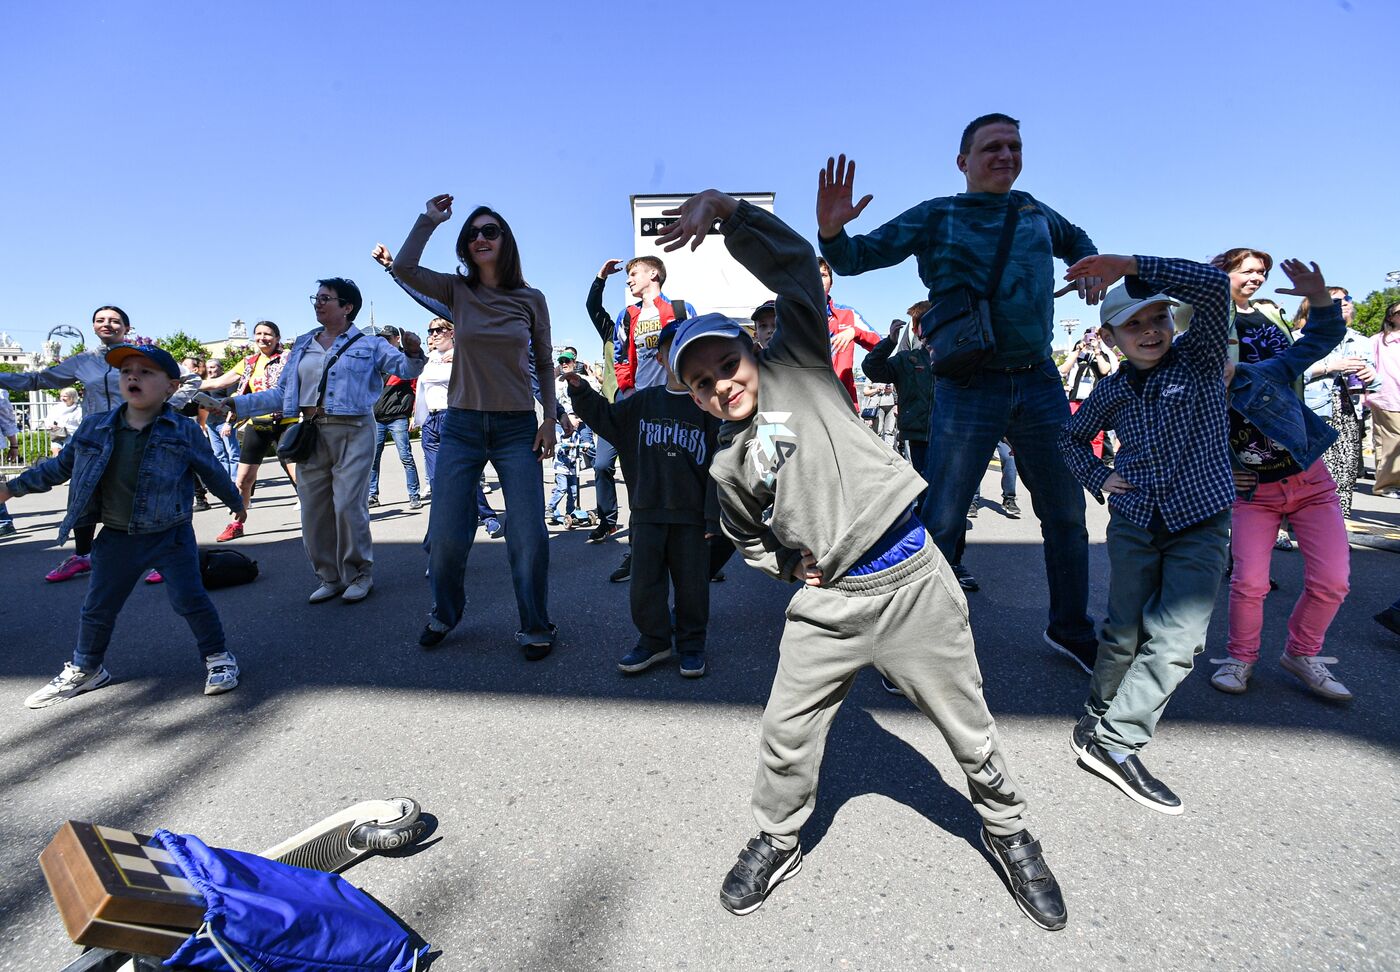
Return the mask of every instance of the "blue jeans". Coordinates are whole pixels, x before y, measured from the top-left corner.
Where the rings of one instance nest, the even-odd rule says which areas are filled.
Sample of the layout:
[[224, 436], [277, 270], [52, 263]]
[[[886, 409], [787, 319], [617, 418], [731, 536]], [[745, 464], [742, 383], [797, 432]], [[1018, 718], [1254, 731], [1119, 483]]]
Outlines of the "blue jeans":
[[[1009, 496], [1013, 498], [1016, 494], [1016, 464], [1011, 446], [1005, 440], [998, 440], [995, 451], [1001, 466], [1001, 490], [1004, 497]], [[980, 498], [980, 482], [979, 487], [974, 495]]]
[[6, 504], [0, 504], [0, 525], [11, 524], [12, 526], [13, 520], [11, 514], [8, 512]]
[[558, 516], [557, 509], [561, 499], [565, 502], [565, 514], [572, 516], [578, 507], [579, 491], [579, 478], [576, 467], [573, 463], [560, 461], [556, 459], [554, 463], [555, 484], [547, 505], [546, 513], [550, 516]]
[[78, 641], [73, 654], [73, 664], [90, 673], [101, 666], [109, 645], [116, 617], [138, 582], [153, 567], [164, 577], [163, 587], [175, 612], [185, 618], [195, 636], [201, 658], [225, 651], [225, 639], [219, 616], [201, 581], [197, 543], [191, 524], [187, 522], [156, 533], [134, 535], [103, 527], [93, 542], [89, 588], [81, 611]]
[[213, 452], [216, 458], [224, 468], [230, 478], [236, 480], [236, 472], [240, 457], [237, 437], [234, 433], [227, 436], [221, 434], [218, 430], [221, 424], [211, 417], [206, 425], [205, 430]]
[[1055, 440], [1070, 414], [1058, 371], [1051, 360], [1032, 369], [1010, 373], [985, 370], [966, 383], [937, 378], [931, 415], [928, 466], [924, 476], [930, 484], [921, 515], [935, 543], [950, 563], [956, 563], [956, 547], [965, 527], [966, 514], [996, 444], [1004, 435], [1015, 450], [1019, 473], [1031, 495], [1033, 509], [1040, 522], [1050, 603], [1048, 633], [1057, 640], [1088, 645], [1097, 641], [1093, 625], [1087, 615], [1088, 583], [1088, 542], [1083, 489], [1066, 467]]
[[[445, 409], [430, 413], [420, 430], [420, 443], [423, 449], [427, 482], [430, 490], [433, 488], [437, 458], [440, 448], [441, 429], [446, 413]], [[486, 497], [484, 489], [478, 479], [477, 490], [478, 517], [482, 520], [495, 518], [496, 514]]]
[[595, 506], [600, 523], [616, 524], [618, 519], [618, 504], [616, 484], [616, 472], [618, 464], [618, 454], [614, 445], [598, 435], [593, 467], [595, 475]]
[[450, 629], [460, 622], [465, 607], [464, 572], [478, 523], [479, 479], [488, 460], [500, 478], [510, 524], [505, 536], [520, 624], [517, 638], [523, 644], [554, 641], [548, 617], [548, 536], [542, 513], [544, 500], [541, 466], [532, 449], [537, 427], [533, 411], [490, 412], [448, 408], [440, 430], [440, 449], [436, 461], [445, 474], [435, 487], [429, 525], [430, 555], [430, 580], [434, 602], [431, 612], [433, 619]]
[[376, 423], [374, 459], [370, 478], [369, 495], [377, 496], [382, 452], [387, 437], [392, 437], [405, 470], [408, 491], [411, 498], [419, 496], [419, 480], [415, 462], [412, 454], [408, 428], [408, 417], [403, 417], [388, 423]]

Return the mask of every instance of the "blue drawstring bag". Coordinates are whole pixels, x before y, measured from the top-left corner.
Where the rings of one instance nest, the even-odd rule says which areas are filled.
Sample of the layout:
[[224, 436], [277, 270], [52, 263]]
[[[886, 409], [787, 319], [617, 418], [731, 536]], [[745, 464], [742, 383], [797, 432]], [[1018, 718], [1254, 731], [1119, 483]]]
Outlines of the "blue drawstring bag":
[[414, 951], [409, 934], [370, 897], [335, 874], [287, 865], [255, 855], [208, 846], [192, 835], [177, 835], [161, 828], [154, 834], [207, 902], [204, 925], [165, 962], [166, 966], [239, 972], [411, 972], [429, 946]]

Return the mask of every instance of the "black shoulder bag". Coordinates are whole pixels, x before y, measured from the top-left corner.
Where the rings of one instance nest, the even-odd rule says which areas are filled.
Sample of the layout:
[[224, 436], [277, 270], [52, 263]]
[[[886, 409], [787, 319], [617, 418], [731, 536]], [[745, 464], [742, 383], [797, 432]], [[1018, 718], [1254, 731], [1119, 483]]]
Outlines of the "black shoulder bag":
[[968, 287], [961, 287], [934, 304], [921, 320], [922, 327], [929, 333], [928, 344], [934, 374], [941, 377], [960, 379], [971, 377], [997, 352], [992, 326], [990, 302], [998, 288], [1005, 268], [1019, 215], [1020, 204], [1014, 195], [1009, 195], [1006, 215], [985, 294]]
[[[314, 453], [319, 436], [319, 430], [315, 423], [304, 416], [285, 431], [278, 443], [276, 451], [279, 459], [287, 463], [300, 463], [310, 458]], [[361, 337], [362, 333], [357, 333], [326, 361], [319, 386], [315, 407], [319, 407], [324, 396], [328, 379], [332, 369], [342, 354]]]

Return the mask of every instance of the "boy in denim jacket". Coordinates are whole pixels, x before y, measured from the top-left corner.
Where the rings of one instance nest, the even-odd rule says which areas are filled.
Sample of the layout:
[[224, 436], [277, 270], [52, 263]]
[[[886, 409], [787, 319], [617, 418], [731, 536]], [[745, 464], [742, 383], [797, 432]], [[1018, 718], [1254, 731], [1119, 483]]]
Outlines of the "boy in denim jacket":
[[91, 584], [81, 614], [77, 647], [61, 673], [24, 701], [29, 708], [44, 708], [106, 685], [112, 678], [103, 663], [118, 612], [149, 566], [161, 571], [173, 609], [188, 621], [206, 666], [205, 694], [219, 694], [237, 687], [239, 671], [235, 657], [227, 650], [219, 617], [203, 586], [191, 517], [195, 474], [229, 507], [240, 522], [246, 517], [241, 497], [197, 424], [177, 414], [166, 401], [180, 386], [180, 368], [170, 354], [156, 347], [119, 344], [106, 351], [106, 362], [120, 370], [120, 392], [126, 404], [109, 412], [86, 417], [59, 456], [40, 463], [0, 488], [0, 501], [50, 489], [71, 479], [67, 512], [60, 526], [60, 543], [73, 527], [100, 523], [104, 526], [93, 543]]

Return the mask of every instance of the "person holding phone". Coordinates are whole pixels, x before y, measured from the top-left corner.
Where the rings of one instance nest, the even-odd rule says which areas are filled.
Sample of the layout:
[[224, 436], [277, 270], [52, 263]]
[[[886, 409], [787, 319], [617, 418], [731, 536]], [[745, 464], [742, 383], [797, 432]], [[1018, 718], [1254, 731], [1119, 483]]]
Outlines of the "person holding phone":
[[[423, 648], [438, 645], [461, 620], [465, 606], [465, 569], [477, 524], [475, 486], [487, 461], [500, 477], [509, 525], [505, 536], [520, 623], [516, 638], [528, 660], [544, 659], [552, 649], [558, 631], [548, 616], [548, 536], [543, 516], [544, 498], [540, 460], [555, 453], [555, 395], [550, 317], [544, 295], [525, 284], [516, 240], [503, 216], [482, 205], [469, 214], [455, 244], [460, 267], [456, 273], [437, 272], [418, 265], [422, 251], [435, 228], [452, 217], [452, 195], [432, 196], [393, 261], [391, 273], [406, 286], [449, 307], [459, 348], [472, 352], [454, 355], [446, 416], [442, 424], [429, 529], [433, 606], [419, 640]], [[546, 419], [536, 418], [530, 372], [532, 365]]]

